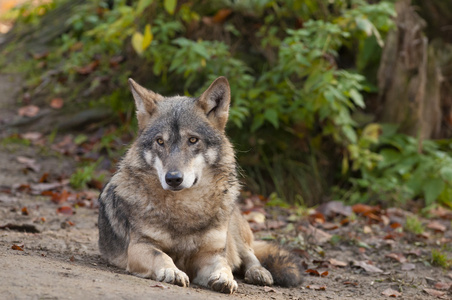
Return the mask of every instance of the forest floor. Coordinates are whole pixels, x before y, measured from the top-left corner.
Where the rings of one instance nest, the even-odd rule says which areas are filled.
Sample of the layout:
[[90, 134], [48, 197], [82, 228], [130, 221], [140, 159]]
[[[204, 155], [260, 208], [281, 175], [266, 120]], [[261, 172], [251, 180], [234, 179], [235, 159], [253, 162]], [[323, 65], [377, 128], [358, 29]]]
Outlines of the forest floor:
[[[35, 132], [18, 132], [14, 134], [3, 132], [0, 149], [0, 298], [6, 299], [171, 299], [382, 299], [393, 297], [404, 299], [452, 299], [452, 269], [435, 265], [449, 263], [452, 256], [452, 212], [441, 207], [431, 211], [429, 218], [423, 218], [403, 209], [362, 205], [346, 206], [336, 202], [330, 202], [311, 210], [292, 207], [283, 208], [271, 206], [261, 197], [244, 193], [241, 207], [257, 237], [284, 243], [304, 260], [306, 272], [305, 282], [298, 288], [260, 287], [246, 284], [238, 277], [239, 289], [234, 295], [223, 295], [195, 285], [183, 288], [136, 277], [106, 263], [100, 256], [97, 244], [97, 197], [99, 189], [72, 190], [67, 180], [76, 169], [80, 157], [69, 150], [77, 133], [57, 136], [52, 140]], [[19, 108], [15, 99], [18, 90], [17, 79], [0, 74], [0, 125], [13, 121], [17, 116]], [[416, 228], [421, 229], [417, 234], [411, 232]]]

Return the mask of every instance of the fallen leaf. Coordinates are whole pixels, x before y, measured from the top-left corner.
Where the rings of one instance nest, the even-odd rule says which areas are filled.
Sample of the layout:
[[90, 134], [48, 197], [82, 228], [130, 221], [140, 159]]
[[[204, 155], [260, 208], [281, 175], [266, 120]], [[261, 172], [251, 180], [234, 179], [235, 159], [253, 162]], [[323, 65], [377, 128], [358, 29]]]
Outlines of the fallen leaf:
[[358, 283], [356, 282], [355, 282], [346, 281], [342, 283], [345, 285], [352, 285], [356, 287], [357, 285], [358, 287]]
[[354, 261], [353, 264], [354, 266], [363, 268], [366, 272], [373, 273], [380, 273], [384, 271], [380, 269], [379, 268], [364, 261]]
[[28, 133], [24, 133], [20, 134], [20, 136], [23, 140], [24, 139], [32, 141], [36, 141], [42, 138], [43, 134], [39, 132], [26, 132]]
[[324, 290], [322, 291], [326, 290], [326, 286], [314, 285], [308, 285], [307, 287], [308, 289], [317, 290]]
[[382, 296], [383, 295], [390, 297], [398, 297], [402, 295], [403, 294], [399, 292], [390, 288], [388, 288], [382, 292]]
[[327, 222], [326, 222], [320, 226], [322, 227], [322, 228], [326, 230], [333, 230], [339, 228], [339, 225], [333, 223]]
[[313, 269], [309, 269], [304, 272], [310, 274], [308, 275], [316, 276], [320, 276], [320, 273], [316, 270]]
[[90, 63], [82, 67], [80, 67], [76, 68], [76, 71], [78, 74], [85, 75], [92, 73], [99, 65], [100, 64], [99, 60], [95, 60]]
[[352, 206], [352, 209], [354, 213], [361, 214], [372, 211], [372, 207], [368, 205], [362, 204], [356, 204]]
[[317, 224], [315, 223], [322, 224], [326, 222], [325, 217], [322, 213], [318, 212], [313, 212], [313, 213], [308, 216], [310, 217], [308, 217], [311, 224]]
[[450, 278], [451, 280], [452, 278], [452, 272], [451, 272], [446, 275], [446, 276]]
[[215, 23], [223, 23], [228, 16], [233, 12], [231, 11], [233, 10], [229, 9], [224, 8], [226, 9], [221, 9], [212, 17], [212, 21]]
[[324, 272], [320, 274], [321, 277], [325, 277], [328, 276], [329, 272], [327, 271]]
[[245, 219], [249, 222], [259, 223], [264, 223], [265, 221], [265, 216], [263, 213], [255, 211], [251, 211], [250, 213], [244, 215]]
[[23, 107], [22, 107], [18, 109], [18, 115], [21, 116], [32, 117], [36, 116], [39, 112], [40, 108], [34, 105], [28, 105]]
[[382, 214], [381, 218], [384, 225], [385, 226], [389, 225], [390, 224], [390, 220], [387, 216], [383, 215]]
[[396, 222], [393, 223], [389, 226], [393, 229], [396, 229], [402, 227], [402, 225], [400, 223]]
[[331, 218], [335, 216], [336, 215], [340, 215], [345, 217], [349, 217], [352, 213], [352, 208], [349, 206], [344, 205], [344, 203], [340, 201], [331, 201], [326, 203], [319, 206], [316, 210], [321, 213], [325, 216], [329, 218]]
[[386, 254], [385, 256], [393, 259], [401, 263], [405, 263], [407, 261], [404, 255], [400, 253], [389, 253], [391, 254]]
[[38, 60], [45, 58], [49, 55], [49, 51], [44, 51], [42, 52], [36, 53], [32, 53], [32, 55], [33, 59]]
[[16, 159], [19, 163], [24, 164], [26, 168], [31, 170], [35, 172], [39, 172], [41, 168], [36, 162], [35, 159], [28, 158], [23, 156], [17, 156]]
[[63, 99], [61, 98], [55, 98], [51, 100], [50, 106], [55, 109], [61, 109], [63, 107], [64, 103]]
[[49, 173], [45, 172], [41, 177], [39, 180], [39, 183], [44, 183], [48, 181], [48, 179]]
[[452, 288], [452, 282], [446, 282], [448, 283], [443, 282], [439, 282], [435, 284], [434, 287], [435, 288], [439, 290], [448, 290]]
[[68, 206], [62, 206], [57, 209], [57, 212], [63, 214], [68, 215], [72, 215], [74, 213], [72, 208]]
[[21, 211], [22, 215], [29, 215], [29, 213], [27, 207], [22, 207]]
[[410, 271], [415, 269], [415, 265], [411, 263], [404, 263], [401, 268], [401, 270], [406, 271]]
[[445, 299], [444, 297], [446, 294], [446, 292], [444, 292], [432, 289], [424, 288], [423, 291], [432, 296], [436, 296], [436, 297]]
[[277, 290], [273, 288], [268, 286], [264, 286], [264, 291], [268, 293], [269, 292], [275, 292], [276, 294]]
[[372, 233], [372, 229], [368, 226], [364, 226], [363, 229], [363, 233], [368, 234]]
[[347, 263], [342, 261], [337, 260], [333, 258], [331, 258], [330, 260], [329, 258], [329, 263], [332, 265], [340, 267], [346, 267], [347, 265]]
[[155, 283], [157, 284], [153, 284], [149, 286], [155, 288], [169, 289], [169, 287], [164, 285], [165, 284], [163, 284], [159, 282]]
[[437, 207], [429, 211], [429, 213], [436, 216], [437, 217], [444, 219], [452, 219], [452, 210], [447, 209], [441, 206], [437, 206]]
[[10, 248], [13, 250], [24, 251], [23, 247], [24, 247], [23, 245], [19, 245], [13, 244], [14, 245]]
[[40, 193], [44, 191], [53, 190], [57, 188], [59, 188], [69, 184], [69, 180], [63, 180], [60, 182], [47, 183], [43, 183], [31, 184], [30, 186], [31, 190], [32, 190], [37, 193]]
[[312, 238], [316, 244], [320, 245], [330, 241], [332, 237], [332, 235], [328, 233], [309, 224], [307, 228], [303, 226], [300, 226], [299, 229], [305, 233], [308, 237], [306, 238]]
[[446, 226], [436, 221], [432, 221], [427, 224], [427, 228], [431, 229], [438, 232], [445, 232], [446, 230]]

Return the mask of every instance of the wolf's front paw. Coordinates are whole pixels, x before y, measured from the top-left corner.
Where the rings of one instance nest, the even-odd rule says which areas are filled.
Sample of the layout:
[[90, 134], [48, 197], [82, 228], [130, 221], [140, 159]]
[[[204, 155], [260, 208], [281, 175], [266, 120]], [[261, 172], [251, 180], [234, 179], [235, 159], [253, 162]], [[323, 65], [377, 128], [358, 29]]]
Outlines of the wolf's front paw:
[[273, 278], [271, 274], [268, 270], [261, 266], [253, 266], [246, 271], [245, 276], [245, 282], [257, 285], [272, 285], [273, 283]]
[[233, 278], [232, 274], [228, 274], [223, 272], [216, 272], [210, 276], [209, 279], [208, 284], [211, 288], [213, 290], [219, 292], [231, 294], [235, 292], [238, 288], [238, 284], [237, 283]]
[[184, 287], [188, 287], [189, 285], [189, 277], [183, 272], [176, 268], [165, 268], [167, 269], [162, 269], [157, 272], [156, 276], [156, 280], [162, 282], [174, 284]]

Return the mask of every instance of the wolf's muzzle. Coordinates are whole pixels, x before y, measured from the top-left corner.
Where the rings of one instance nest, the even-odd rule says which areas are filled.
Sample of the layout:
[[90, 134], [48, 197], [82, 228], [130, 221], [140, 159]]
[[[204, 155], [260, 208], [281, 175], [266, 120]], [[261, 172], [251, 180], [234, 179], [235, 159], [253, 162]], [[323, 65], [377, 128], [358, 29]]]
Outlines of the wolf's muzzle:
[[175, 188], [179, 186], [183, 181], [183, 174], [179, 171], [169, 171], [165, 176], [165, 180], [168, 185], [173, 188]]

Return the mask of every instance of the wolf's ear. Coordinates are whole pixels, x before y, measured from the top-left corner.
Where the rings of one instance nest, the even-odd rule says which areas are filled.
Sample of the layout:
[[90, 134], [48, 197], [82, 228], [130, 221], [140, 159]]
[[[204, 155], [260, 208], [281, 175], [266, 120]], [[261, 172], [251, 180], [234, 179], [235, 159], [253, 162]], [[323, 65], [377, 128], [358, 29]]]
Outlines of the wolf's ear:
[[229, 110], [230, 100], [230, 87], [228, 81], [225, 77], [218, 77], [200, 97], [198, 101], [200, 106], [206, 114], [208, 118], [216, 128], [220, 130], [224, 130], [227, 122]]
[[138, 84], [132, 79], [130, 77], [128, 81], [135, 101], [136, 106], [139, 129], [142, 130], [146, 125], [151, 115], [154, 111], [156, 107], [156, 102], [163, 100], [163, 96], [146, 89]]

